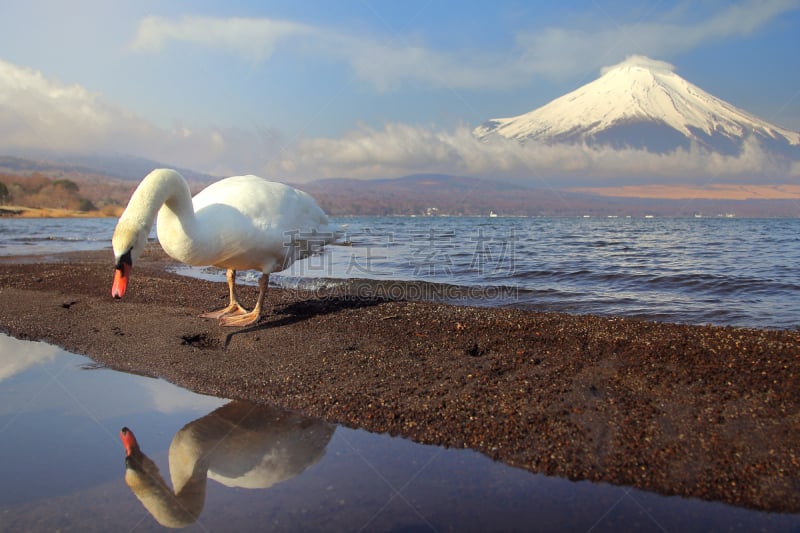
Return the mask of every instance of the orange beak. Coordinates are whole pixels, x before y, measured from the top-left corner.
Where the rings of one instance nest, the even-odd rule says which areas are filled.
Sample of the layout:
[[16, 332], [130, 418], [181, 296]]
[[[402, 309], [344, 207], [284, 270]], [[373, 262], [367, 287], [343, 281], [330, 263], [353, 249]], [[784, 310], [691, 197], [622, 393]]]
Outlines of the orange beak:
[[131, 456], [134, 451], [138, 449], [138, 443], [132, 431], [126, 427], [123, 427], [120, 432], [120, 438], [125, 448], [126, 452], [126, 456]]
[[131, 269], [132, 268], [130, 264], [126, 262], [121, 262], [119, 266], [116, 269], [111, 292], [112, 298], [122, 298], [126, 291]]

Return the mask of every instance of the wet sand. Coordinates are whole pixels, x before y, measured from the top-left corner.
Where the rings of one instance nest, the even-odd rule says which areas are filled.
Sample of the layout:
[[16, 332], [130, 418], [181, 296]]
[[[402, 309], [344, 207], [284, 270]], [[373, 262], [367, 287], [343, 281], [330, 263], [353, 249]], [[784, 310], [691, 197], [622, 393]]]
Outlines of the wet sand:
[[[771, 511], [800, 513], [800, 331], [771, 331], [724, 327], [676, 325], [624, 319], [387, 300], [344, 294], [303, 294], [270, 288], [271, 313], [253, 328], [227, 329], [196, 315], [227, 304], [226, 285], [178, 276], [163, 270], [172, 261], [152, 245], [134, 268], [129, 292], [122, 301], [109, 297], [113, 269], [110, 251], [37, 258], [0, 258], [0, 330], [17, 338], [47, 341], [120, 370], [161, 377], [195, 391], [228, 398], [265, 402], [349, 426], [404, 436], [423, 443], [472, 448], [504, 462], [539, 473], [625, 485], [670, 495], [689, 496]], [[246, 305], [252, 305], [257, 287], [242, 287], [240, 293]]]

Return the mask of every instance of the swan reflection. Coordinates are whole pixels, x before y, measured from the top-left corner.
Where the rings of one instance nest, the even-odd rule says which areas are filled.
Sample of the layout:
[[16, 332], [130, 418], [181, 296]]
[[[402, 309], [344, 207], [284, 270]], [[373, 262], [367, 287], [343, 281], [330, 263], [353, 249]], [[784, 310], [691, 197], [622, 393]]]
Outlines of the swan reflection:
[[207, 477], [230, 487], [239, 487], [252, 489], [265, 488], [298, 475], [322, 457], [335, 428], [331, 424], [277, 408], [236, 401], [232, 401], [207, 415], [184, 426], [174, 437], [169, 448], [169, 466], [173, 489], [165, 481], [154, 462], [142, 452], [132, 431], [125, 426], [119, 433], [126, 452], [125, 481], [150, 514], [162, 525], [175, 528], [188, 526], [197, 520], [204, 506]]

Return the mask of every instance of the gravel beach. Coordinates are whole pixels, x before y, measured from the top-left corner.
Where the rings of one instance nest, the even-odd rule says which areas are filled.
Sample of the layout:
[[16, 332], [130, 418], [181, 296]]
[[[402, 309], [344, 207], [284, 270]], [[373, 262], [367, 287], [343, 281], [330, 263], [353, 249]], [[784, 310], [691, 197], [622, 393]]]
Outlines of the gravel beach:
[[[0, 257], [0, 330], [17, 338], [46, 341], [91, 358], [111, 368], [160, 377], [197, 392], [272, 404], [352, 427], [405, 436], [421, 443], [473, 448], [493, 458], [533, 472], [631, 486], [670, 495], [690, 496], [770, 511], [800, 513], [800, 332], [668, 324], [625, 319], [387, 300], [345, 294], [303, 294], [271, 288], [267, 298], [273, 312], [252, 328], [225, 329], [198, 314], [227, 304], [227, 286], [171, 274], [164, 269], [172, 261], [152, 244], [134, 268], [126, 298], [114, 301], [109, 294], [114, 269], [110, 251], [43, 257]], [[240, 287], [244, 305], [252, 305], [258, 288]]]

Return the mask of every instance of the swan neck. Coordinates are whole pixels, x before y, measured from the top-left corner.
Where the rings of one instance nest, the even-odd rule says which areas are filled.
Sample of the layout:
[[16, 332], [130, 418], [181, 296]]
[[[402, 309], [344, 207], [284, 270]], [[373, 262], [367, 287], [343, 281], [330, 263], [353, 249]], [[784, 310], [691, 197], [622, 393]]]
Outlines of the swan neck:
[[127, 468], [125, 478], [126, 482], [136, 496], [152, 516], [163, 526], [175, 528], [185, 527], [195, 522], [198, 518], [204, 506], [207, 476], [205, 471], [196, 471], [194, 476], [181, 482], [180, 489], [177, 482], [175, 493], [168, 485], [161, 475], [157, 466], [147, 456], [142, 455], [141, 468]]
[[191, 194], [186, 180], [176, 171], [167, 169], [158, 169], [153, 171], [144, 178], [133, 194], [123, 216], [133, 218], [140, 226], [149, 230], [152, 226], [160, 209], [165, 206], [181, 218], [192, 217], [194, 212], [192, 206]]

